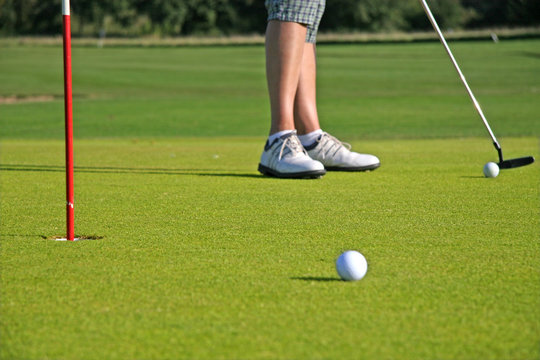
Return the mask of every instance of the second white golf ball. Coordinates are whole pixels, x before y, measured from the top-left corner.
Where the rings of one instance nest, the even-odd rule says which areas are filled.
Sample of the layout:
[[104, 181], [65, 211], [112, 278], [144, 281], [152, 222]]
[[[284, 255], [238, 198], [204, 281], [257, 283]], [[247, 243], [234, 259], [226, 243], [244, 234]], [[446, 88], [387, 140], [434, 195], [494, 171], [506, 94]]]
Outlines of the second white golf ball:
[[498, 176], [500, 170], [497, 164], [493, 162], [489, 162], [484, 166], [483, 171], [485, 177], [490, 178], [494, 178]]
[[343, 280], [348, 281], [356, 281], [362, 279], [365, 275], [367, 271], [368, 267], [367, 261], [363, 255], [357, 251], [349, 250], [340, 255], [336, 262], [336, 268], [339, 275]]

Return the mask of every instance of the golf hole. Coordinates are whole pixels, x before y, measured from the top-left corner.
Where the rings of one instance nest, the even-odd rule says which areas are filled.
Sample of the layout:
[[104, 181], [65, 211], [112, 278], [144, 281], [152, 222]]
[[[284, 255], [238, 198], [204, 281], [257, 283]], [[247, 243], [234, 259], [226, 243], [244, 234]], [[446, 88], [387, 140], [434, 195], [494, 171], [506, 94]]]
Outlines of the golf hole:
[[[100, 240], [104, 238], [103, 236], [92, 235], [88, 236], [89, 235], [75, 235], [75, 237], [74, 241], [94, 240]], [[68, 241], [65, 235], [57, 235], [59, 236], [42, 237], [48, 240], [63, 241]]]

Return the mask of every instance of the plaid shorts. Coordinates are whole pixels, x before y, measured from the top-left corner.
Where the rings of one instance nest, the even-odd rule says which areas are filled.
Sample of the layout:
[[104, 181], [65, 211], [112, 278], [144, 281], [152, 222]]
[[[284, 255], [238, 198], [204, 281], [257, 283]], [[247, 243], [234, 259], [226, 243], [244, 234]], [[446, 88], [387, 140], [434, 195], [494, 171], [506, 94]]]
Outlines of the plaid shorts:
[[293, 22], [307, 25], [307, 29], [306, 42], [315, 43], [317, 32], [321, 18], [324, 12], [326, 0], [266, 0], [265, 4], [268, 11], [268, 21], [274, 20]]

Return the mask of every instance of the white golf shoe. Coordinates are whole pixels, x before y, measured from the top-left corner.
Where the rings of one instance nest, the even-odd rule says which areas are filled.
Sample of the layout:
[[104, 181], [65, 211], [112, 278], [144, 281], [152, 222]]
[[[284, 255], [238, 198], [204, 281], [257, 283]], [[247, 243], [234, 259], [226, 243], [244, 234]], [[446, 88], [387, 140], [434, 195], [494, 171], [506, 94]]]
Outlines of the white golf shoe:
[[322, 163], [311, 158], [304, 149], [294, 131], [274, 140], [272, 144], [266, 143], [263, 151], [258, 169], [264, 175], [282, 178], [318, 178], [324, 175], [326, 171]]
[[327, 170], [348, 171], [365, 171], [377, 169], [380, 165], [380, 161], [376, 156], [367, 154], [361, 154], [350, 151], [350, 144], [344, 143], [324, 131], [321, 136], [311, 145], [306, 147], [307, 153], [312, 159], [320, 161]]

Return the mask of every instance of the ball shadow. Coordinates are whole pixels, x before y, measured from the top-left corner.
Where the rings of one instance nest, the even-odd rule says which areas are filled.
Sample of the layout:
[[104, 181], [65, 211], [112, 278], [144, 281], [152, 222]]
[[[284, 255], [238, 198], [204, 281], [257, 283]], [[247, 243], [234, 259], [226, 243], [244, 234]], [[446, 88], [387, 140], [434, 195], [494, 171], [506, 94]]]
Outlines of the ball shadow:
[[342, 281], [341, 279], [333, 277], [323, 277], [309, 276], [306, 276], [302, 277], [292, 277], [289, 279], [294, 280], [308, 281], [325, 282], [331, 282]]

